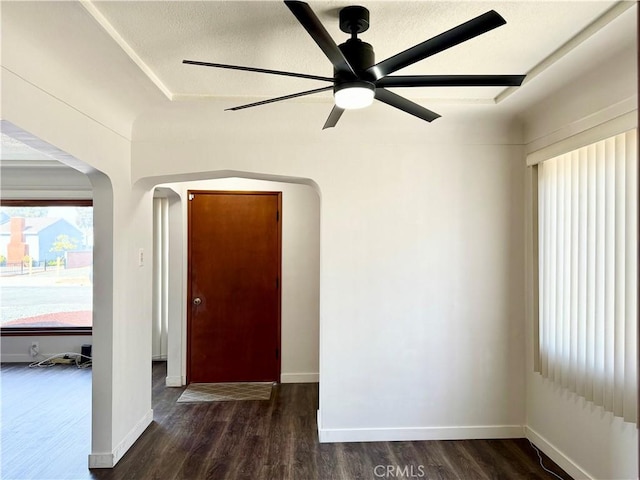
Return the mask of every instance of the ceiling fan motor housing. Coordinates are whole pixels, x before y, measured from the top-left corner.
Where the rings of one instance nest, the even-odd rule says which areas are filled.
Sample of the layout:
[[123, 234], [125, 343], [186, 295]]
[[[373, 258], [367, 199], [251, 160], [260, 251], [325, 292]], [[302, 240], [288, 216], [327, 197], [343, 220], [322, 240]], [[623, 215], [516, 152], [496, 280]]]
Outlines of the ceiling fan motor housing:
[[367, 8], [360, 6], [349, 6], [340, 10], [339, 21], [340, 28], [343, 32], [351, 34], [351, 38], [338, 46], [341, 51], [353, 69], [357, 77], [353, 79], [353, 75], [349, 72], [339, 71], [334, 69], [334, 92], [346, 88], [356, 86], [360, 86], [374, 90], [375, 77], [365, 72], [368, 68], [375, 64], [375, 57], [373, 47], [369, 44], [358, 39], [356, 35], [369, 29], [369, 12]]
[[334, 92], [356, 84], [360, 84], [370, 89], [375, 89], [374, 80], [376, 79], [366, 72], [369, 67], [375, 64], [375, 57], [373, 47], [369, 44], [358, 39], [353, 38], [339, 45], [340, 49], [358, 77], [354, 79], [351, 74], [334, 70]]

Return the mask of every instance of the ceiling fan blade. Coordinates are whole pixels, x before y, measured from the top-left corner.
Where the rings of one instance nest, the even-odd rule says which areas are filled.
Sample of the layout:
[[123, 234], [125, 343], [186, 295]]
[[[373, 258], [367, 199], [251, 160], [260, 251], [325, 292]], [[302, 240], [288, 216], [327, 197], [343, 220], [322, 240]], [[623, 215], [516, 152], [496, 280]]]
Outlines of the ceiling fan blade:
[[299, 1], [285, 0], [286, 5], [332, 63], [336, 71], [343, 72], [356, 76], [354, 71], [342, 52], [307, 3]]
[[427, 121], [430, 122], [440, 117], [440, 115], [417, 104], [409, 100], [383, 88], [376, 88], [375, 98], [391, 106], [399, 109], [405, 112]]
[[479, 16], [430, 39], [423, 42], [380, 62], [367, 70], [375, 79], [379, 79], [407, 66], [489, 31], [506, 23], [503, 17], [493, 10]]
[[337, 123], [343, 114], [344, 110], [336, 105], [334, 105], [323, 127], [323, 129], [331, 128], [335, 127]]
[[258, 106], [264, 105], [276, 102], [290, 99], [313, 94], [333, 89], [333, 86], [328, 86], [315, 89], [288, 95], [270, 99], [239, 106], [233, 107], [224, 110], [227, 111], [234, 111], [248, 108]]
[[333, 82], [333, 78], [283, 71], [273, 70], [250, 67], [204, 62], [189, 60], [183, 60], [182, 64], [186, 64], [211, 67], [236, 70], [279, 75], [309, 79]]
[[385, 88], [394, 87], [454, 87], [477, 86], [520, 86], [527, 75], [419, 75], [417, 76], [390, 76], [382, 78], [376, 82], [376, 86]]

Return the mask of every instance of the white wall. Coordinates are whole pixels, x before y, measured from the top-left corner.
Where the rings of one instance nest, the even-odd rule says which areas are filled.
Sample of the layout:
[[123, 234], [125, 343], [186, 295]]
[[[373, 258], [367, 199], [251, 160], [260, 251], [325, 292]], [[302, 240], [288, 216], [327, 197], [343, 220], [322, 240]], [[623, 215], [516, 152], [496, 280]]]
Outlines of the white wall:
[[[320, 274], [320, 435], [322, 441], [495, 437], [522, 436], [527, 399], [530, 425], [552, 436], [543, 419], [560, 413], [538, 400], [531, 374], [525, 375], [524, 338], [524, 163], [520, 124], [496, 115], [496, 106], [467, 105], [457, 110], [437, 107], [444, 117], [429, 125], [379, 103], [363, 111], [346, 113], [335, 130], [320, 131], [331, 105], [320, 102], [291, 102], [238, 112], [222, 112], [228, 102], [166, 102], [140, 72], [76, 2], [3, 3], [2, 28], [2, 117], [74, 157], [88, 170], [94, 191], [95, 242], [94, 367], [92, 464], [108, 466], [116, 462], [151, 421], [151, 268], [137, 266], [137, 249], [151, 250], [151, 189], [158, 183], [192, 181], [224, 176], [227, 171], [251, 172], [263, 178], [290, 177], [315, 181], [321, 193]], [[587, 446], [575, 456], [606, 459], [609, 465], [616, 457]], [[528, 125], [554, 124], [553, 118], [542, 110], [533, 113]], [[73, 36], [58, 33], [73, 28]], [[127, 88], [118, 88], [127, 77]]]
[[[282, 263], [281, 358], [281, 383], [318, 382], [319, 318], [319, 233], [320, 201], [317, 193], [311, 186], [298, 184], [238, 178], [227, 178], [203, 181], [164, 185], [179, 193], [182, 199], [187, 199], [187, 190], [272, 191], [283, 191], [282, 224]], [[186, 274], [183, 279], [183, 288], [175, 292], [176, 298], [169, 300], [181, 303], [183, 315], [170, 318], [170, 330], [186, 339], [186, 308], [183, 292], [187, 291]], [[168, 359], [170, 370], [178, 369], [181, 373], [180, 383], [185, 384], [186, 366], [186, 350], [181, 342], [181, 348]], [[187, 272], [186, 248], [179, 254], [183, 262], [180, 272]], [[187, 245], [187, 225], [185, 220], [182, 224], [182, 244]], [[187, 219], [185, 200], [181, 217]], [[168, 385], [176, 385], [176, 379], [168, 378]]]
[[[71, 352], [76, 353], [80, 353], [82, 344], [92, 344], [92, 335], [80, 335], [78, 336], [5, 336], [0, 337], [1, 362], [30, 362], [43, 360], [55, 354]], [[36, 357], [31, 357], [30, 353], [30, 347], [33, 341], [39, 342], [40, 354]]]
[[[524, 420], [524, 341], [522, 195], [524, 175], [518, 132], [496, 121], [449, 117], [445, 123], [427, 125], [379, 106], [347, 116], [345, 123], [332, 131], [319, 131], [328, 105], [290, 104], [251, 113], [253, 120], [264, 123], [248, 131], [242, 114], [223, 112], [222, 105], [214, 102], [210, 105], [175, 104], [137, 118], [133, 133], [133, 171], [136, 178], [159, 182], [216, 176], [227, 170], [310, 179], [318, 183], [322, 200], [320, 251], [320, 433], [323, 440], [353, 440], [492, 437], [522, 436]], [[286, 124], [268, 121], [272, 114], [296, 120]]]
[[[151, 193], [132, 189], [129, 175], [130, 149], [129, 141], [16, 75], [4, 71], [2, 85], [3, 117], [19, 128], [60, 149], [60, 158], [86, 170], [93, 187], [95, 241], [94, 252], [93, 384], [91, 465], [109, 466], [115, 463], [152, 420], [151, 401], [150, 302], [151, 270], [145, 267], [135, 267], [138, 247], [151, 251]], [[3, 9], [3, 39], [6, 32], [5, 13]], [[98, 169], [108, 173], [108, 179]]]
[[[2, 117], [19, 131], [38, 138], [37, 150], [52, 151], [55, 158], [87, 174], [92, 184], [94, 207], [94, 231], [93, 382], [91, 466], [113, 466], [152, 420], [151, 399], [151, 264], [138, 267], [137, 256], [139, 247], [151, 253], [152, 209], [151, 192], [133, 186], [130, 175], [131, 155], [130, 131], [134, 114], [152, 103], [166, 100], [78, 2], [21, 2], [2, 6]], [[128, 78], [126, 88], [117, 87], [123, 78]], [[74, 35], [59, 34], [72, 30]]]
[[[87, 176], [80, 172], [57, 162], [50, 162], [42, 161], [38, 162], [21, 161], [17, 162], [3, 162], [0, 180], [0, 187], [3, 199], [92, 199], [91, 185]], [[28, 165], [21, 166], [22, 162]]]
[[[527, 436], [575, 478], [614, 479], [638, 479], [638, 430], [634, 424], [626, 423], [581, 398], [556, 386], [533, 371], [533, 325], [531, 283], [529, 279], [528, 292], [526, 401], [527, 405]], [[572, 84], [552, 93], [535, 108], [530, 110], [525, 118], [527, 151], [534, 151], [609, 120], [627, 112], [637, 112], [637, 48], [633, 45], [627, 49], [617, 52], [606, 52], [604, 59], [593, 59], [597, 67]], [[528, 271], [530, 276], [533, 266], [529, 257]], [[527, 241], [530, 246], [530, 223]]]

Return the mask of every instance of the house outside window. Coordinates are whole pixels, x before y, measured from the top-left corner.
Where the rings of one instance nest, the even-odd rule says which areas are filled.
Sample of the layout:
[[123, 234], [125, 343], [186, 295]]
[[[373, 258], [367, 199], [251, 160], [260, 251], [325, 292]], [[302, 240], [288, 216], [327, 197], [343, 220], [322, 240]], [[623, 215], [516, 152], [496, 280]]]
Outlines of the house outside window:
[[92, 204], [91, 200], [53, 201], [15, 201], [3, 200], [0, 210], [0, 325], [2, 335], [90, 333], [92, 324], [93, 270], [93, 233]]

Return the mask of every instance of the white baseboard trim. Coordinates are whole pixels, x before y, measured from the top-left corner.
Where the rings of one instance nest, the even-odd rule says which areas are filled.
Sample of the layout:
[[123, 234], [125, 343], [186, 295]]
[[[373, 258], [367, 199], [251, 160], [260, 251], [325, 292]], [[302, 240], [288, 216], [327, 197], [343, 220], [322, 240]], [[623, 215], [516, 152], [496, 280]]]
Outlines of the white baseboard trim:
[[319, 383], [319, 373], [282, 373], [280, 378], [281, 383]]
[[107, 468], [111, 468], [115, 465], [114, 460], [114, 455], [111, 453], [103, 453], [99, 454], [95, 453], [91, 453], [88, 458], [88, 469]]
[[28, 352], [24, 354], [4, 354], [0, 355], [0, 361], [4, 363], [29, 363], [38, 362], [46, 359], [56, 354], [55, 353], [49, 354], [44, 353], [39, 355], [33, 358]]
[[115, 448], [112, 453], [93, 453], [89, 455], [88, 462], [89, 468], [113, 468], [135, 442], [142, 434], [151, 423], [153, 420], [153, 410], [150, 409], [138, 422]]
[[165, 380], [165, 385], [168, 387], [180, 387], [186, 385], [186, 379], [182, 376], [167, 376]]
[[566, 455], [554, 445], [545, 438], [530, 427], [525, 426], [525, 436], [539, 449], [550, 458], [568, 474], [575, 479], [583, 479], [594, 480], [592, 476], [591, 476], [583, 470]]
[[478, 426], [452, 427], [419, 427], [397, 428], [374, 428], [338, 429], [322, 428], [320, 414], [318, 410], [319, 439], [320, 443], [361, 442], [392, 441], [453, 440], [484, 439], [524, 438], [524, 427], [520, 425]]

